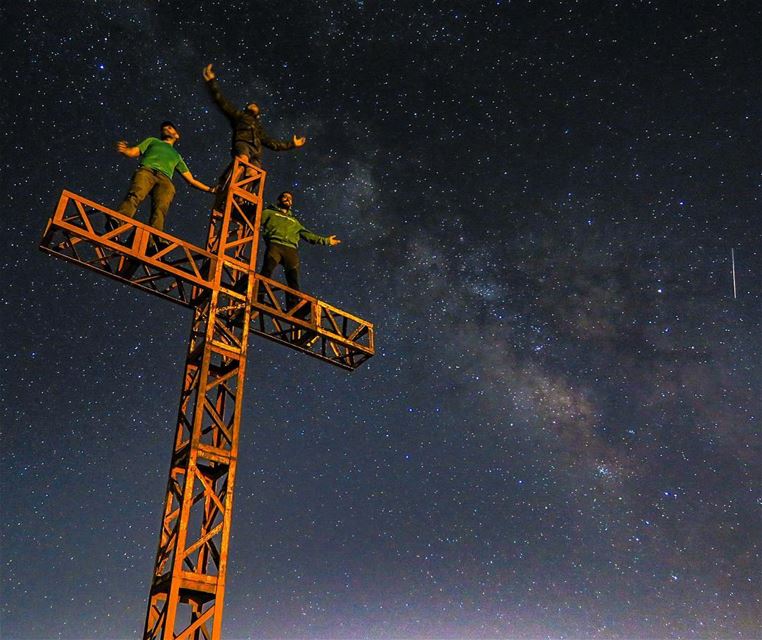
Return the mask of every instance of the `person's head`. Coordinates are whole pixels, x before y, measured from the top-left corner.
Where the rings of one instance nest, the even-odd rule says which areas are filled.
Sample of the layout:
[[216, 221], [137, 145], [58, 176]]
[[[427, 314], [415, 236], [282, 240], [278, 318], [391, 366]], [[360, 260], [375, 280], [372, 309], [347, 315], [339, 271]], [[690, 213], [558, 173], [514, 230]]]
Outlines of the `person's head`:
[[174, 142], [180, 139], [180, 135], [177, 129], [174, 124], [170, 121], [163, 121], [160, 127], [161, 135], [161, 139], [165, 141], [170, 141]]
[[260, 113], [260, 109], [258, 105], [255, 103], [250, 103], [245, 106], [246, 111], [250, 113], [256, 117], [259, 117]]
[[292, 208], [293, 202], [293, 194], [288, 191], [283, 191], [278, 197], [277, 203], [280, 207], [288, 210]]

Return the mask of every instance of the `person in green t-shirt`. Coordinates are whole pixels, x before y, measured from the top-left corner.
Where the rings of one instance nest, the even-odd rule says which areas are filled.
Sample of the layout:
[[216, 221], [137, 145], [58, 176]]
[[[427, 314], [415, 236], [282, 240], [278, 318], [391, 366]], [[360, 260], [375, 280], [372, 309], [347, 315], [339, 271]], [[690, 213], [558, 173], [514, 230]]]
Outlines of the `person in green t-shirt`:
[[[180, 134], [171, 122], [165, 121], [160, 125], [161, 138], [149, 137], [145, 139], [136, 146], [128, 146], [126, 141], [116, 142], [116, 150], [123, 155], [132, 158], [140, 158], [140, 163], [134, 174], [127, 194], [116, 211], [133, 218], [140, 204], [150, 193], [151, 197], [151, 215], [148, 224], [163, 231], [166, 214], [175, 194], [175, 189], [172, 179], [175, 169], [188, 184], [197, 189], [214, 194], [215, 189], [195, 179], [192, 175], [183, 159], [173, 146], [180, 138]], [[109, 219], [111, 228], [119, 225], [115, 220]]]

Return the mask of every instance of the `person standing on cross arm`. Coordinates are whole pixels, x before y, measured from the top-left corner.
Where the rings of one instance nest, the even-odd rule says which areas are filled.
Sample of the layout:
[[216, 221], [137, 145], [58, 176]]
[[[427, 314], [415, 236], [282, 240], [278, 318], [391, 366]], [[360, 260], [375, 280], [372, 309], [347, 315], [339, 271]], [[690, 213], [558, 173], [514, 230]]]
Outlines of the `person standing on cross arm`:
[[[335, 235], [323, 236], [314, 233], [305, 228], [292, 213], [293, 194], [287, 191], [280, 194], [276, 204], [264, 209], [261, 218], [262, 236], [267, 246], [260, 274], [269, 279], [279, 263], [283, 265], [287, 285], [291, 288], [301, 291], [299, 278], [300, 272], [300, 264], [298, 248], [299, 241], [303, 240], [311, 244], [334, 246], [342, 243]], [[299, 300], [291, 294], [286, 295], [287, 308], [292, 308]]]
[[[140, 158], [140, 163], [134, 174], [127, 194], [116, 211], [133, 218], [140, 204], [150, 193], [151, 199], [151, 212], [149, 224], [159, 230], [163, 230], [167, 212], [176, 192], [172, 179], [175, 168], [189, 185], [204, 192], [215, 193], [216, 188], [210, 187], [194, 178], [183, 159], [174, 147], [175, 143], [180, 139], [180, 135], [173, 123], [166, 121], [160, 125], [161, 138], [148, 137], [135, 146], [129, 146], [126, 141], [118, 141], [115, 146], [116, 151], [129, 158]], [[119, 225], [111, 218], [109, 226], [114, 227]]]

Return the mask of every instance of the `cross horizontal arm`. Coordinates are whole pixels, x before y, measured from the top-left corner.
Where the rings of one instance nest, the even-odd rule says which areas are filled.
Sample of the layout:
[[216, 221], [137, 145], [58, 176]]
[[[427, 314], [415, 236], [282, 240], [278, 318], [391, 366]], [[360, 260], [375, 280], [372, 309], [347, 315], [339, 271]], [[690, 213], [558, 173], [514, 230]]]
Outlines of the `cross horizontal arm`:
[[[63, 191], [54, 215], [48, 222], [40, 244], [41, 250], [187, 307], [196, 308], [206, 300], [214, 287], [214, 275], [218, 258], [215, 254], [142, 223], [69, 191]], [[354, 370], [374, 354], [374, 325], [313, 297], [252, 272], [246, 263], [227, 258], [225, 269], [231, 271], [228, 287], [220, 285], [221, 316], [241, 324], [247, 297], [234, 286], [244, 272], [251, 280], [254, 287], [249, 327], [252, 332], [346, 369]], [[298, 302], [290, 309], [282, 302], [286, 294]]]

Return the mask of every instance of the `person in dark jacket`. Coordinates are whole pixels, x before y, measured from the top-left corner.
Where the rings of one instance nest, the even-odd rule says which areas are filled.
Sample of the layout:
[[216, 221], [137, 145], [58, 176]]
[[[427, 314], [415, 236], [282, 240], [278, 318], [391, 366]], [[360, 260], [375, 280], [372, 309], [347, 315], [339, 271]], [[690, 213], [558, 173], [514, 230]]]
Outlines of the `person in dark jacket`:
[[[253, 102], [247, 104], [244, 109], [237, 109], [222, 93], [215, 73], [210, 63], [203, 70], [203, 77], [213, 100], [229, 121], [232, 129], [231, 157], [244, 160], [260, 168], [262, 167], [262, 148], [266, 147], [275, 151], [287, 150], [303, 146], [306, 142], [306, 138], [293, 135], [291, 140], [287, 141], [275, 139], [268, 134], [261, 123], [259, 106]], [[221, 186], [225, 188], [230, 178], [231, 164], [220, 179]]]
[[[286, 191], [280, 194], [276, 205], [272, 205], [263, 210], [261, 220], [262, 236], [266, 244], [266, 250], [260, 274], [270, 278], [277, 265], [282, 264], [285, 272], [287, 286], [300, 291], [299, 273], [300, 269], [298, 247], [300, 239], [312, 244], [332, 246], [338, 245], [341, 241], [334, 235], [322, 236], [314, 233], [305, 228], [295, 217], [292, 212], [293, 196], [291, 192]], [[299, 301], [293, 296], [287, 294], [286, 301], [288, 309], [292, 307]]]

